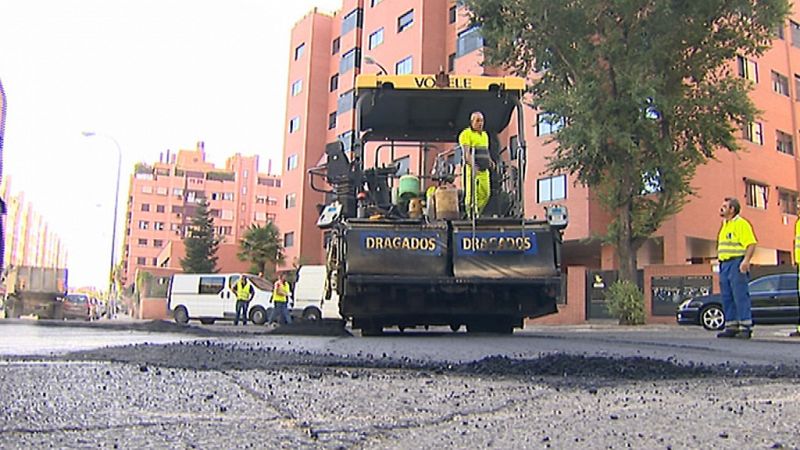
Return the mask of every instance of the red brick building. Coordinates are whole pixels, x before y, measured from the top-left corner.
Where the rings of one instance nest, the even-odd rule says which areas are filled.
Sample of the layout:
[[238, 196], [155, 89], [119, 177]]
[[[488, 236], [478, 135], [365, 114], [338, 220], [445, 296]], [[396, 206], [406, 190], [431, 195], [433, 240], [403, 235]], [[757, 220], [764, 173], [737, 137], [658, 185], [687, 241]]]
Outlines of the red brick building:
[[219, 254], [218, 268], [224, 270], [242, 271], [242, 263], [235, 257], [239, 241], [250, 224], [265, 224], [269, 221], [276, 221], [276, 212], [279, 206], [278, 191], [281, 187], [281, 181], [277, 176], [259, 172], [258, 156], [244, 156], [237, 154], [228, 158], [224, 168], [218, 168], [207, 161], [203, 142], [199, 142], [194, 150], [180, 150], [175, 154], [166, 153], [165, 157], [152, 164], [138, 164], [131, 176], [127, 208], [123, 258], [125, 285], [133, 283], [136, 268], [148, 266], [180, 267], [180, 260], [183, 256], [182, 240], [201, 200], [207, 200], [217, 234], [222, 238]]
[[[470, 28], [464, 7], [451, 0], [413, 0], [398, 2], [374, 0], [344, 0], [340, 11], [331, 16], [314, 10], [298, 21], [292, 32], [285, 137], [281, 230], [287, 237], [287, 261], [300, 256], [307, 262], [322, 261], [322, 233], [316, 228], [317, 206], [323, 202], [322, 195], [310, 190], [306, 171], [320, 163], [326, 143], [349, 135], [353, 122], [353, 84], [357, 73], [378, 73], [379, 66], [362, 62], [367, 54], [391, 73], [437, 73], [441, 68], [452, 73], [497, 75], [490, 69], [481, 66], [483, 41], [478, 30]], [[668, 221], [640, 250], [639, 265], [707, 263], [715, 257], [715, 242], [719, 224], [718, 206], [724, 196], [735, 196], [743, 201], [743, 215], [752, 221], [760, 241], [754, 261], [759, 264], [774, 264], [790, 261], [799, 182], [795, 143], [798, 131], [797, 102], [800, 98], [800, 18], [797, 5], [791, 19], [776, 36], [772, 49], [759, 59], [731, 61], [735, 71], [755, 82], [752, 98], [764, 115], [741, 134], [744, 151], [734, 154], [719, 152], [718, 160], [701, 167], [694, 182], [696, 194], [682, 212]], [[609, 221], [588, 189], [576, 185], [567, 174], [544, 174], [545, 160], [551, 149], [544, 143], [554, 128], [539, 119], [539, 111], [527, 109], [528, 166], [526, 184], [526, 211], [529, 216], [542, 214], [544, 206], [554, 201], [569, 207], [570, 225], [565, 232], [565, 263], [593, 268], [614, 269], [613, 248], [584, 242], [585, 238], [604, 233]]]

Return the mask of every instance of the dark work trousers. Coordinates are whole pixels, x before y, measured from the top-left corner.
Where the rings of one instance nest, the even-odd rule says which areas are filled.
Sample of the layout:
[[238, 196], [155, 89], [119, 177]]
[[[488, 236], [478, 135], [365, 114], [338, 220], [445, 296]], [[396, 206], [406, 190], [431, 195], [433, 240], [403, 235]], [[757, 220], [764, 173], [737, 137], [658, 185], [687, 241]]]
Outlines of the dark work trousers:
[[735, 330], [744, 329], [749, 330], [753, 326], [751, 307], [751, 300], [749, 292], [749, 273], [741, 273], [739, 267], [743, 259], [741, 256], [720, 262], [719, 282], [725, 320], [725, 328]]
[[242, 300], [237, 300], [236, 305], [236, 314], [235, 316], [234, 325], [238, 325], [239, 320], [241, 316], [243, 325], [247, 325], [248, 312], [249, 308], [249, 300], [246, 301]]

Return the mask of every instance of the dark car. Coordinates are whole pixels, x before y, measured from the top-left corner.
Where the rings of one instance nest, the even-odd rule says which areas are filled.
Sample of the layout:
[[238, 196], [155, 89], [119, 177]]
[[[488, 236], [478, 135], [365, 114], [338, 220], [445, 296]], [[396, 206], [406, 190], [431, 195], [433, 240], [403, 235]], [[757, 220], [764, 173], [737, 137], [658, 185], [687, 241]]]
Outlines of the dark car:
[[[783, 273], [764, 276], [751, 281], [749, 287], [752, 303], [752, 315], [754, 324], [798, 324], [800, 313], [800, 306], [798, 298], [798, 273]], [[685, 301], [679, 306], [676, 315], [678, 323], [682, 325], [700, 325], [709, 330], [718, 330], [723, 328], [725, 321], [720, 293], [692, 298]]]
[[68, 294], [63, 299], [63, 317], [66, 319], [76, 319], [89, 320], [91, 317], [91, 302], [89, 296], [82, 294]]

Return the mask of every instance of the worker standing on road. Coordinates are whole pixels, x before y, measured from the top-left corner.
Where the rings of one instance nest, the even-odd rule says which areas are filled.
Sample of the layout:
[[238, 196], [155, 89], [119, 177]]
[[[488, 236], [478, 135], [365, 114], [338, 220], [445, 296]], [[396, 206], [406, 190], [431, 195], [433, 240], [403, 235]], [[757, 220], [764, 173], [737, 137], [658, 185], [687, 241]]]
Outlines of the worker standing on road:
[[724, 219], [718, 235], [719, 280], [725, 319], [725, 330], [716, 336], [720, 338], [738, 338], [749, 339], [752, 334], [752, 321], [751, 300], [749, 292], [749, 279], [750, 261], [754, 253], [757, 241], [749, 222], [740, 216], [740, 204], [736, 198], [725, 198], [720, 208], [720, 216]]
[[245, 276], [241, 276], [234, 286], [234, 291], [237, 298], [236, 307], [236, 313], [234, 321], [234, 325], [237, 325], [241, 317], [242, 323], [246, 326], [247, 322], [249, 303], [254, 294], [254, 290], [252, 284]]
[[272, 295], [272, 299], [274, 306], [270, 319], [270, 322], [279, 322], [281, 316], [285, 324], [291, 324], [291, 317], [289, 313], [287, 305], [290, 292], [289, 283], [287, 282], [285, 273], [281, 273], [277, 281], [274, 283]]
[[[798, 308], [800, 308], [800, 208], [798, 208], [798, 219], [795, 225], [794, 250], [794, 264], [798, 266]], [[790, 337], [800, 337], [800, 316], [798, 319], [798, 324], [796, 330], [789, 334]]]
[[[459, 135], [459, 144], [462, 148], [463, 159], [464, 163], [463, 167], [465, 190], [465, 206], [469, 217], [479, 217], [488, 203], [491, 195], [490, 180], [490, 170], [495, 164], [489, 152], [489, 135], [484, 129], [484, 117], [481, 112], [475, 111], [470, 115], [470, 126], [464, 129]], [[471, 177], [475, 171], [475, 178]]]

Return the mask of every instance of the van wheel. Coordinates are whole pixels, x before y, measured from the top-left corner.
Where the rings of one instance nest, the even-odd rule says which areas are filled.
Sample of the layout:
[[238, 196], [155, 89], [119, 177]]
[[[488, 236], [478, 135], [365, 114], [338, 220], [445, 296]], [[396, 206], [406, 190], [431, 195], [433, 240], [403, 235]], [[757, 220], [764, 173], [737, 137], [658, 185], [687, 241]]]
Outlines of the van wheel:
[[308, 307], [303, 311], [302, 316], [303, 319], [309, 321], [316, 321], [321, 320], [321, 312], [318, 308], [314, 307]]
[[251, 308], [249, 313], [249, 317], [252, 322], [257, 325], [262, 325], [266, 322], [267, 318], [267, 313], [265, 309], [259, 305], [255, 307]]
[[189, 320], [188, 312], [185, 307], [181, 306], [175, 308], [173, 315], [176, 323], [183, 324], [187, 324]]

